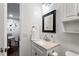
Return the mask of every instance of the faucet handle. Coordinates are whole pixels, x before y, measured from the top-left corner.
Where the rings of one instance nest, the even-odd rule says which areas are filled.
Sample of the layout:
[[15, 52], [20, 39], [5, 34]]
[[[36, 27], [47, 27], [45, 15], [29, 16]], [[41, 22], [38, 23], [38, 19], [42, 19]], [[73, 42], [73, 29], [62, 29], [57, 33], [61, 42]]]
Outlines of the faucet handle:
[[46, 34], [44, 37], [44, 40], [49, 41], [51, 40], [47, 37], [47, 36]]

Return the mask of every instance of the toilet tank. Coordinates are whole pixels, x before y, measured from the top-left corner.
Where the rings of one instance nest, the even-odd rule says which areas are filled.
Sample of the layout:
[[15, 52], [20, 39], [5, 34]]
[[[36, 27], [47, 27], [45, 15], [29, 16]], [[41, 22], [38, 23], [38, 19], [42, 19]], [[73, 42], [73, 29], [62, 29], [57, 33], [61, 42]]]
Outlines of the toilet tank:
[[79, 56], [79, 54], [75, 53], [71, 51], [66, 51], [65, 54], [65, 56]]

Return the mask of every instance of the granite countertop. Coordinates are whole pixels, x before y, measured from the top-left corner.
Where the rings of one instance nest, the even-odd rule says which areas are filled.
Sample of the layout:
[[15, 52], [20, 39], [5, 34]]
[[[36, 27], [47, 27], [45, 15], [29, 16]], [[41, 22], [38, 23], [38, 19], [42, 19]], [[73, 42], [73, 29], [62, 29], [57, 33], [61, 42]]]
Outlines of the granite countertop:
[[60, 45], [59, 43], [49, 41], [41, 40], [37, 40], [33, 41], [33, 42], [45, 49], [48, 50], [52, 48], [54, 48]]

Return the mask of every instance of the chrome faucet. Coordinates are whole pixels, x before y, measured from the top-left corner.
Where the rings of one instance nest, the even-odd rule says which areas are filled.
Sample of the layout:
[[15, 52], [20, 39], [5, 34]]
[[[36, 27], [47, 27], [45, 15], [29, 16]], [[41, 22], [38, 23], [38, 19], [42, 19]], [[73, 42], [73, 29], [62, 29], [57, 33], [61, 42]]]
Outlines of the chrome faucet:
[[47, 36], [46, 34], [44, 37], [44, 40], [49, 41], [51, 40], [47, 37]]

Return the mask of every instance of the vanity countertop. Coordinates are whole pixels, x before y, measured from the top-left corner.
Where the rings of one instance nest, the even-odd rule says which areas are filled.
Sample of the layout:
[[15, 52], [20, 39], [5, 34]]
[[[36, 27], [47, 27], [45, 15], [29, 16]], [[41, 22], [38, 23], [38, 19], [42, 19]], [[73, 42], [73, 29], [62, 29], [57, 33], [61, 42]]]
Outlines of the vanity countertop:
[[60, 45], [59, 43], [54, 42], [50, 42], [43, 40], [34, 40], [36, 41], [32, 41], [43, 48], [47, 50], [54, 48]]

